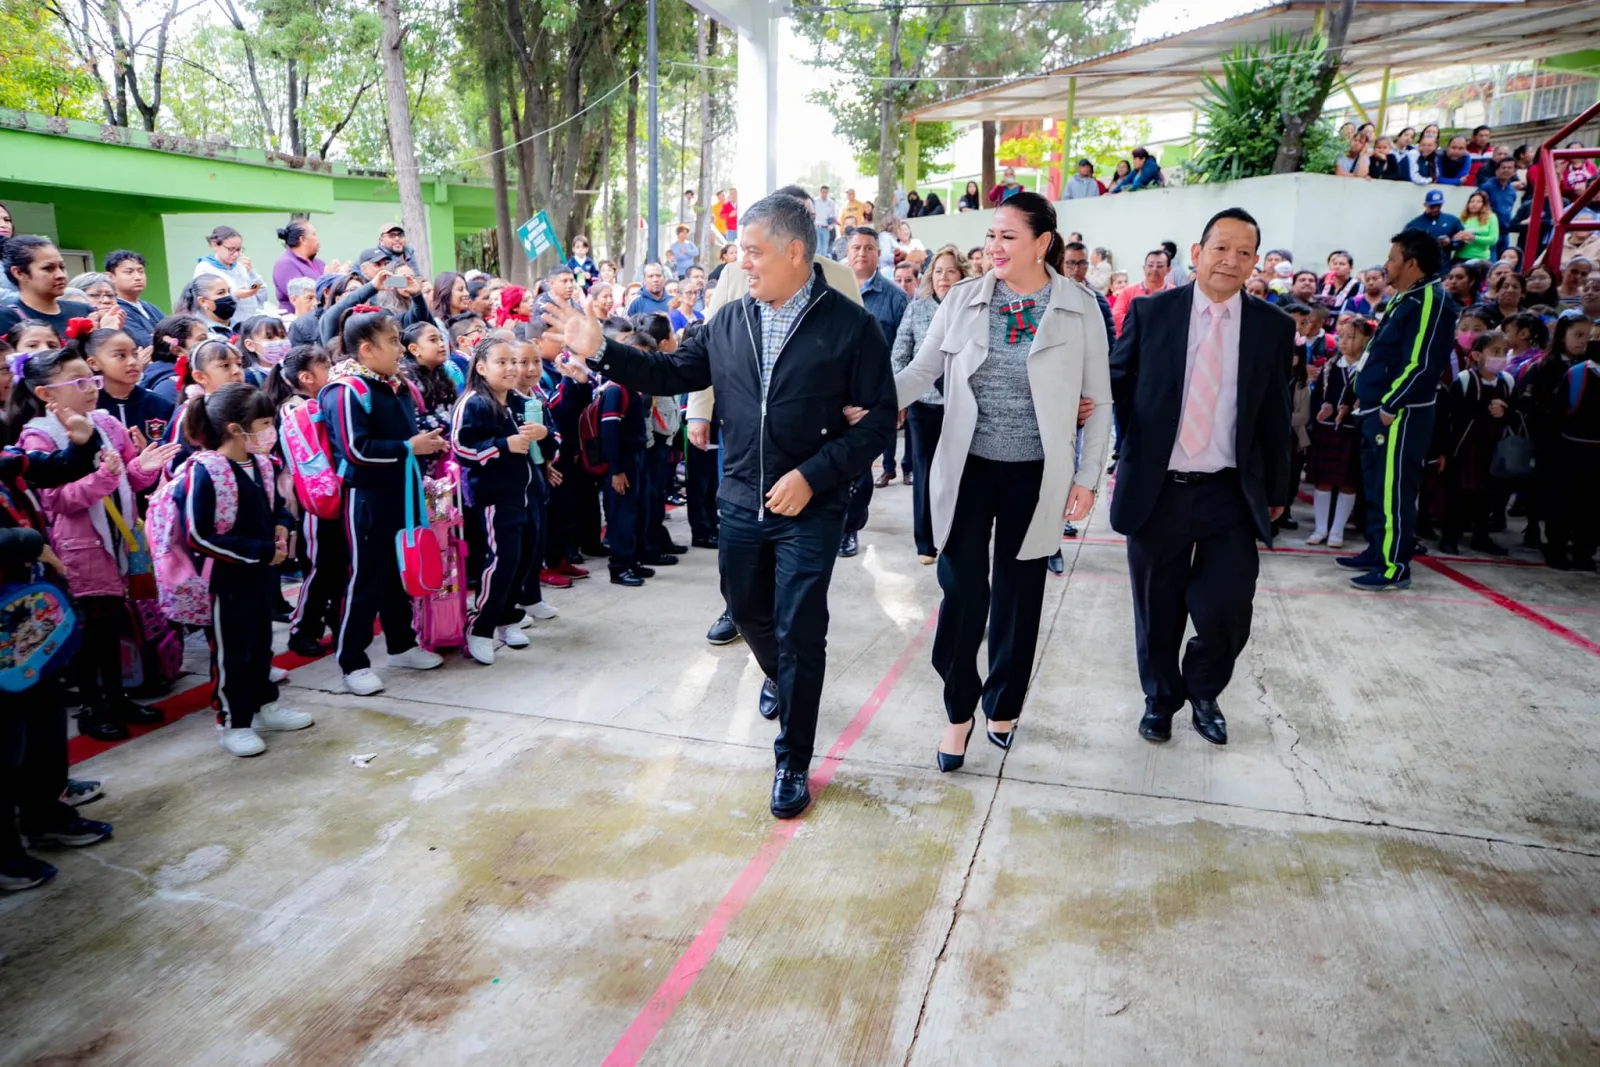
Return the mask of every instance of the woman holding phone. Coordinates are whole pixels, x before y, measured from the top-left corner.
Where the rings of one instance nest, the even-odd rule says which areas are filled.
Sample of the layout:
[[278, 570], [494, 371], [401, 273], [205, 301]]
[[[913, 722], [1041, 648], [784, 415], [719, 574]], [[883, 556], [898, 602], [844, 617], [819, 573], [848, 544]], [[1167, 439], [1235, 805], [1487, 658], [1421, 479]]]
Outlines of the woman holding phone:
[[227, 225], [218, 225], [206, 237], [211, 252], [197, 262], [193, 276], [218, 275], [229, 283], [235, 303], [231, 323], [240, 323], [267, 310], [265, 300], [260, 296], [265, 284], [262, 277], [254, 271], [249, 257], [243, 254], [243, 238], [237, 230]]

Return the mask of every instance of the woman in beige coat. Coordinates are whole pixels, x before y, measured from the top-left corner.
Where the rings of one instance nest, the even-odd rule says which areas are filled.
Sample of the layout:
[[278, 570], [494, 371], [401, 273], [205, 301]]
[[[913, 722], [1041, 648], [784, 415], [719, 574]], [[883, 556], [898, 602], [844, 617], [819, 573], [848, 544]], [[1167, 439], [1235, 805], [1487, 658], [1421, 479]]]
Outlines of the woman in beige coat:
[[[945, 421], [930, 473], [930, 499], [943, 600], [931, 659], [942, 678], [949, 725], [937, 752], [941, 771], [961, 766], [981, 699], [990, 742], [1008, 749], [1025, 696], [1039, 632], [1047, 559], [1059, 548], [1063, 521], [1079, 521], [1092, 509], [1112, 422], [1109, 359], [1104, 323], [1092, 292], [1059, 274], [1064, 250], [1053, 207], [1038, 194], [1023, 191], [996, 210], [984, 243], [995, 264], [991, 272], [953, 287], [942, 303], [914, 360], [896, 376], [898, 399], [904, 408], [944, 377]], [[989, 677], [980, 678], [975, 657], [988, 629]], [[1095, 405], [1078, 442], [1079, 399]]]

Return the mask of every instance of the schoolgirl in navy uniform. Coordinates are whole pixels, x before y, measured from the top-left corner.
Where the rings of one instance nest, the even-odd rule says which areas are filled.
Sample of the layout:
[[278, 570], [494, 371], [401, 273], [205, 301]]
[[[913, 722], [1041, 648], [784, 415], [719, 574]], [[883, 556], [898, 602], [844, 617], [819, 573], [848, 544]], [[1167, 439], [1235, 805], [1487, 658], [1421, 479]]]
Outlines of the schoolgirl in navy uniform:
[[[348, 690], [357, 695], [371, 695], [384, 689], [384, 681], [373, 671], [366, 651], [380, 616], [391, 666], [430, 670], [442, 664], [442, 657], [417, 645], [413, 622], [413, 605], [401, 581], [395, 551], [396, 535], [404, 525], [407, 457], [433, 455], [449, 446], [438, 429], [418, 433], [416, 405], [411, 387], [401, 376], [401, 347], [398, 320], [390, 313], [367, 304], [348, 309], [340, 329], [342, 357], [319, 395], [334, 458], [344, 473], [344, 522], [352, 561], [345, 593], [345, 612], [338, 631], [337, 657]], [[370, 403], [363, 403], [351, 381], [363, 379]]]
[[527, 578], [527, 568], [537, 565], [529, 550], [530, 498], [535, 477], [536, 443], [549, 434], [544, 425], [530, 421], [519, 423], [521, 399], [516, 393], [522, 368], [515, 341], [489, 336], [474, 348], [466, 392], [453, 413], [451, 446], [462, 464], [470, 506], [481, 515], [481, 523], [469, 525], [469, 537], [484, 539], [474, 554], [483, 560], [477, 604], [468, 621], [467, 653], [484, 666], [494, 663], [494, 643], [497, 638], [513, 649], [528, 646], [529, 640], [519, 627], [525, 613], [515, 606]]
[[312, 715], [278, 705], [279, 691], [272, 674], [272, 619], [260, 607], [278, 592], [277, 568], [287, 556], [292, 518], [271, 484], [265, 484], [253, 456], [269, 456], [277, 444], [273, 408], [266, 396], [252, 385], [237, 382], [189, 403], [183, 422], [184, 437], [193, 448], [216, 453], [230, 463], [237, 500], [234, 519], [226, 533], [217, 528], [218, 486], [206, 464], [198, 460], [189, 465], [182, 507], [187, 548], [213, 561], [210, 578], [212, 621], [207, 630], [221, 747], [240, 757], [259, 755], [266, 747], [257, 730], [299, 730], [313, 725]]

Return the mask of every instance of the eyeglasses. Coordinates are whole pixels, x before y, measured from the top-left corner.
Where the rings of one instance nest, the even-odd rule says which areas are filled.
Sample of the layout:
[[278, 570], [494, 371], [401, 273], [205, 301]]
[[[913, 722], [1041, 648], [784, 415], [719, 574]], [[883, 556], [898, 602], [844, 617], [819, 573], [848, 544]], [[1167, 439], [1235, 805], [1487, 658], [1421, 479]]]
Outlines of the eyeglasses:
[[219, 246], [219, 250], [231, 253], [238, 253], [242, 252], [242, 244], [238, 245], [224, 245]]
[[1065, 267], [1087, 267], [1088, 263], [1087, 259], [1067, 259], [1063, 261]]
[[77, 392], [84, 394], [97, 392], [102, 388], [104, 379], [103, 375], [94, 375], [86, 377], [78, 378], [56, 383], [52, 383], [51, 388], [64, 389], [68, 387], [75, 387]]

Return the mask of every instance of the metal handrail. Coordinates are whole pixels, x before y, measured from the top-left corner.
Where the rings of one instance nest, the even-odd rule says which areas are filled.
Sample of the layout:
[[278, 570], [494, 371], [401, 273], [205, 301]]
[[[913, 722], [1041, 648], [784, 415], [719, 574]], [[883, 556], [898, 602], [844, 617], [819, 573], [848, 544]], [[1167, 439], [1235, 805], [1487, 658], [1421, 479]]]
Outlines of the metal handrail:
[[1562, 250], [1567, 233], [1600, 231], [1600, 221], [1575, 217], [1600, 195], [1600, 175], [1594, 176], [1569, 204], [1562, 205], [1561, 180], [1556, 168], [1557, 162], [1576, 159], [1600, 159], [1600, 147], [1569, 149], [1557, 148], [1558, 143], [1600, 115], [1600, 101], [1570, 121], [1541, 145], [1537, 160], [1529, 171], [1531, 209], [1524, 249], [1539, 250], [1545, 210], [1549, 211], [1551, 222], [1549, 240], [1542, 253], [1533, 257], [1523, 256], [1522, 267], [1524, 274], [1535, 265], [1543, 265], [1556, 276], [1560, 274]]

